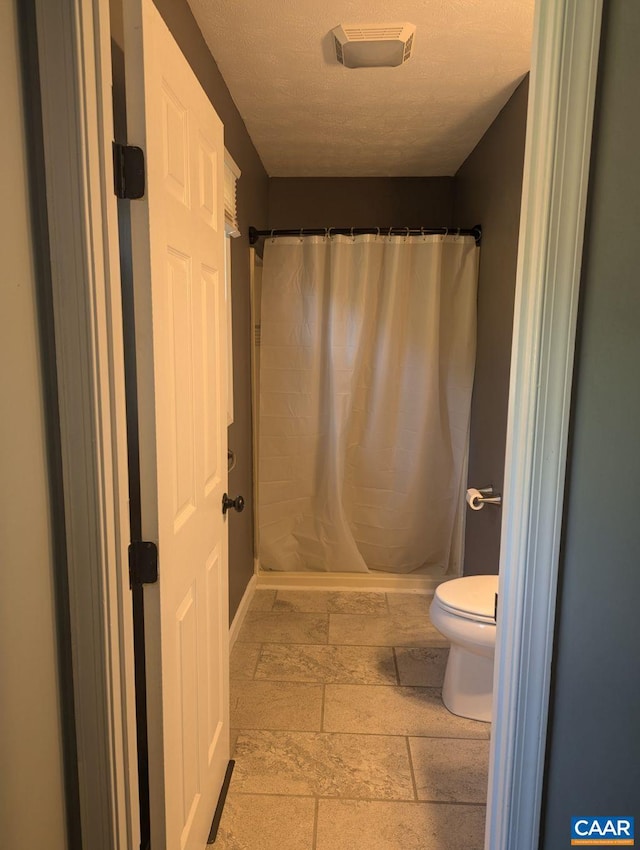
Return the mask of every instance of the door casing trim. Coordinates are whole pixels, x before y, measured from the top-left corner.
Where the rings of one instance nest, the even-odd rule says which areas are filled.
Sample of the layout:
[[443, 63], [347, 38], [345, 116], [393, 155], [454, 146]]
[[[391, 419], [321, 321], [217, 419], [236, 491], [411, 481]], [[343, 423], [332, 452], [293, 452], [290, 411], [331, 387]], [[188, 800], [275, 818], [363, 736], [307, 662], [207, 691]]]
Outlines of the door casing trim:
[[113, 189], [112, 152], [111, 50], [108, 0], [35, 0], [50, 252], [68, 568], [73, 681], [79, 780], [82, 845], [97, 850], [122, 850], [139, 847], [139, 836], [131, 593], [129, 588], [127, 548], [129, 543], [128, 486], [124, 376], [116, 198]]
[[510, 384], [499, 587], [500, 609], [495, 659], [494, 705], [485, 850], [534, 850], [538, 848], [556, 608], [556, 596], [577, 317], [603, 0], [539, 0], [536, 7], [521, 211]]

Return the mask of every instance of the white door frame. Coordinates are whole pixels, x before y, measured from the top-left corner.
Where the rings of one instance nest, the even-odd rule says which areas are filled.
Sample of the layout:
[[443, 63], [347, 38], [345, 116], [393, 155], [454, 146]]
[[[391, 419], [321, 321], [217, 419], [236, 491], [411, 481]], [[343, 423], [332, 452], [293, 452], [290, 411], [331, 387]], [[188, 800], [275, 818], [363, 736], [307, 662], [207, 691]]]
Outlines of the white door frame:
[[40, 78], [54, 318], [69, 586], [74, 700], [78, 758], [82, 846], [94, 850], [132, 850], [140, 846], [131, 593], [128, 574], [129, 506], [119, 254], [116, 199], [113, 190], [112, 147], [113, 142], [109, 0], [35, 0]]
[[556, 606], [556, 594], [577, 315], [603, 0], [537, 0], [526, 139], [521, 222], [517, 270], [502, 527], [493, 722], [485, 849], [490, 850], [535, 850], [538, 846]]
[[[94, 850], [138, 847], [137, 792], [131, 617], [126, 550], [128, 541], [126, 437], [116, 209], [111, 176], [111, 82], [109, 0], [35, 0], [37, 11], [62, 440], [73, 641], [74, 684], [79, 756], [83, 839]], [[534, 850], [538, 843], [561, 526], [577, 310], [600, 29], [602, 0], [537, 0], [518, 265], [502, 534], [500, 617], [496, 654], [496, 684], [486, 839], [486, 850]]]

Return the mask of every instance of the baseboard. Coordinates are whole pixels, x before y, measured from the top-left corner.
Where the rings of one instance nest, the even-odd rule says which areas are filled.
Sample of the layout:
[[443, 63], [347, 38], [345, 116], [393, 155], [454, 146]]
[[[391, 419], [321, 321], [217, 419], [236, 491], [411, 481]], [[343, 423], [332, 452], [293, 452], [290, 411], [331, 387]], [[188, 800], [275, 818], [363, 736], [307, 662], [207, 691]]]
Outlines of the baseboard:
[[436, 587], [446, 578], [421, 575], [379, 575], [368, 573], [328, 573], [267, 571], [258, 569], [255, 577], [257, 581], [256, 587], [264, 589], [317, 589], [341, 591], [390, 592], [413, 592], [427, 594], [434, 594]]
[[229, 649], [230, 651], [233, 647], [245, 618], [255, 592], [257, 585], [257, 578], [254, 574], [248, 583], [229, 630]]

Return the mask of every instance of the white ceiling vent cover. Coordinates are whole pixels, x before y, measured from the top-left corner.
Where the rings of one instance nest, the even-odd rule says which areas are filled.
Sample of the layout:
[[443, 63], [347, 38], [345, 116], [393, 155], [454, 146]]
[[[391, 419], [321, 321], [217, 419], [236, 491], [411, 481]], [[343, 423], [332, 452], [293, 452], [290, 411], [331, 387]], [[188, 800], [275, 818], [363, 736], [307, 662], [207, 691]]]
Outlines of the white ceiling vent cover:
[[409, 23], [385, 23], [373, 25], [343, 24], [333, 29], [337, 60], [348, 68], [376, 67], [396, 67], [410, 59], [416, 26]]

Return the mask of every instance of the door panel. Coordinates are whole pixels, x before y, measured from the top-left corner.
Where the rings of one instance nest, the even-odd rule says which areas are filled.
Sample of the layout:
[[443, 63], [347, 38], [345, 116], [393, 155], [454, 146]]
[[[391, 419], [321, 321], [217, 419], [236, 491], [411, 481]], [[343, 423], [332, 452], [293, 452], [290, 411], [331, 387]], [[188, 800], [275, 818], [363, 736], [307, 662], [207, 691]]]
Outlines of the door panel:
[[224, 584], [222, 552], [218, 546], [209, 557], [206, 567], [206, 590], [207, 606], [206, 619], [208, 635], [207, 644], [207, 670], [208, 706], [206, 731], [207, 765], [210, 765], [215, 756], [220, 736], [224, 733], [224, 727], [226, 712], [224, 683], [220, 680], [222, 670], [217, 660], [215, 649], [221, 639], [220, 632], [226, 627], [220, 619], [218, 600]]
[[[204, 407], [201, 425], [204, 443], [204, 494], [205, 498], [215, 489], [220, 487], [221, 479], [220, 460], [222, 456], [221, 445], [224, 429], [221, 423], [223, 414], [222, 407], [221, 385], [205, 381], [203, 388]], [[221, 323], [219, 294], [220, 290], [220, 273], [214, 269], [203, 267], [201, 271], [202, 319], [202, 331], [204, 343], [203, 354], [203, 374], [221, 374], [220, 351]]]
[[159, 542], [159, 585], [145, 587], [145, 636], [147, 647], [151, 829], [152, 847], [182, 850], [204, 847], [229, 758], [228, 621], [227, 527], [220, 507], [226, 484], [226, 397], [227, 353], [224, 305], [223, 126], [185, 59], [150, 0], [126, 0], [126, 49], [129, 142], [145, 149], [147, 172], [147, 197], [131, 204], [140, 440], [141, 444], [142, 520], [144, 536]]

